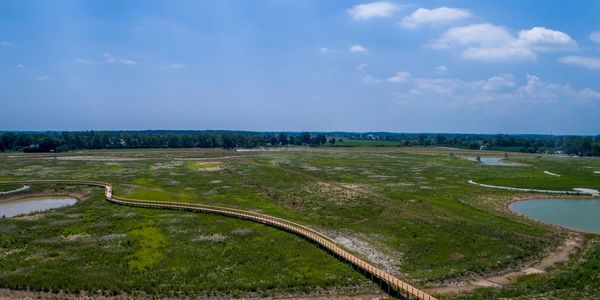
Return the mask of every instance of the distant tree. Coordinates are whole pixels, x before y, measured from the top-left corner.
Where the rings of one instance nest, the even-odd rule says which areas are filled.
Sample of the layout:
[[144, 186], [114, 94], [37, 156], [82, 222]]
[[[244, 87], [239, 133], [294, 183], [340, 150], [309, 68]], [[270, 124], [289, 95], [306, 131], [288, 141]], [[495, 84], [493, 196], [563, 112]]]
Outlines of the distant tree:
[[41, 139], [39, 143], [39, 149], [42, 153], [43, 152], [55, 151], [57, 146], [58, 146], [58, 141], [53, 138], [49, 137], [45, 137]]
[[335, 138], [331, 138], [330, 140], [329, 138], [329, 142], [332, 146], [333, 145], [336, 143], [336, 139]]
[[446, 142], [446, 138], [445, 136], [441, 134], [437, 134], [435, 138], [435, 144], [438, 145], [444, 145]]
[[286, 133], [283, 132], [279, 134], [277, 139], [280, 145], [288, 145], [290, 142]]
[[274, 146], [279, 145], [279, 142], [276, 136], [270, 136], [269, 141], [270, 144]]
[[306, 145], [310, 144], [311, 140], [311, 135], [307, 132], [302, 132], [300, 136], [300, 142], [301, 144]]

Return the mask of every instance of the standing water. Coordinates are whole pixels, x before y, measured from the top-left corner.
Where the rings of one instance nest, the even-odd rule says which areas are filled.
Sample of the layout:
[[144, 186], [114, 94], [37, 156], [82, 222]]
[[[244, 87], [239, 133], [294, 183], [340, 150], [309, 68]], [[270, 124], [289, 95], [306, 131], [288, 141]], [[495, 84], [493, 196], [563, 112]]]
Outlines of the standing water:
[[541, 221], [580, 231], [592, 233], [600, 233], [600, 199], [530, 199], [512, 203], [508, 206], [510, 210], [539, 221]]
[[6, 202], [0, 203], [0, 217], [10, 217], [38, 212], [61, 207], [74, 205], [77, 201], [77, 199], [70, 197], [41, 197], [39, 198], [28, 198], [20, 200]]
[[[484, 165], [501, 166], [519, 166], [519, 164], [511, 162], [506, 161], [502, 158], [498, 157], [480, 157], [479, 162]], [[478, 161], [478, 159], [474, 157], [469, 157], [468, 159], [472, 161]]]

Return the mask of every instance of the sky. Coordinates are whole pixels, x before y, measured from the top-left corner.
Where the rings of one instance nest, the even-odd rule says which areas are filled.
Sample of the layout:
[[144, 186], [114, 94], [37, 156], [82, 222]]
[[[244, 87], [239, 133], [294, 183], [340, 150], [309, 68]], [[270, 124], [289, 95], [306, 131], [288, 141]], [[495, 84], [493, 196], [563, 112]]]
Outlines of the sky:
[[0, 0], [0, 130], [82, 130], [217, 129], [264, 131], [358, 131], [479, 133], [600, 134], [600, 1], [399, 1], [270, 0], [136, 1], [132, 0], [78, 1], [27, 1]]

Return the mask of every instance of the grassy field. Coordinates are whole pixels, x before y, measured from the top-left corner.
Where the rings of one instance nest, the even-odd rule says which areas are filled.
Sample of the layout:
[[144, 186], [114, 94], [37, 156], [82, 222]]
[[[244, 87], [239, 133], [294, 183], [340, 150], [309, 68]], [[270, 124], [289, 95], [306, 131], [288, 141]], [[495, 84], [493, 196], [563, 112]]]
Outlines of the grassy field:
[[342, 141], [338, 141], [332, 145], [328, 144], [328, 146], [332, 146], [355, 147], [398, 147], [403, 143], [400, 141], [374, 140], [364, 139], [365, 140], [353, 139], [342, 139]]
[[12, 184], [3, 184], [5, 185], [0, 185], [0, 192], [2, 192], [11, 191], [22, 187], [22, 185]]
[[[504, 204], [522, 194], [476, 187], [466, 183], [471, 179], [484, 183], [549, 189], [600, 188], [600, 160], [510, 155], [510, 160], [524, 164], [519, 167], [485, 166], [463, 158], [483, 153], [452, 149], [389, 148], [355, 148], [299, 149], [291, 151], [238, 152], [215, 150], [128, 150], [72, 152], [56, 155], [0, 154], [0, 180], [33, 179], [74, 179], [99, 180], [114, 183], [115, 194], [134, 198], [212, 204], [248, 209], [286, 218], [315, 228], [335, 238], [356, 254], [419, 286], [432, 286], [448, 281], [463, 280], [516, 267], [540, 257], [544, 252], [560, 243], [564, 235], [561, 231], [517, 217], [504, 209]], [[153, 294], [166, 294], [179, 291], [193, 294], [233, 292], [229, 295], [294, 293], [324, 289], [353, 293], [377, 290], [376, 286], [351, 268], [299, 237], [251, 222], [211, 215], [138, 209], [116, 206], [102, 200], [102, 190], [73, 188], [69, 192], [89, 195], [76, 205], [29, 217], [0, 219], [0, 286], [17, 289], [87, 291], [103, 290], [107, 293], [144, 291]], [[521, 297], [558, 288], [566, 293], [578, 287], [572, 280], [581, 274], [597, 278], [598, 247], [594, 237], [588, 237], [589, 251], [582, 251], [581, 257], [546, 275], [531, 276], [503, 289], [486, 290], [460, 296], [466, 298]], [[34, 187], [33, 192], [52, 191], [61, 187]], [[545, 170], [563, 175], [558, 177], [543, 174]], [[488, 155], [504, 156], [500, 153], [484, 152]], [[597, 293], [596, 284], [589, 293]]]

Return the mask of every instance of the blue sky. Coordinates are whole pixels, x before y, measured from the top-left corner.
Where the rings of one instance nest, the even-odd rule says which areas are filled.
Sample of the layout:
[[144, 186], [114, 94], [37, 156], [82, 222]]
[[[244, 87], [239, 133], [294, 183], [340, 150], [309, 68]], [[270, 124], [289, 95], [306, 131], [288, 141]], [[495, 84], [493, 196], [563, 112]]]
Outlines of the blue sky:
[[0, 1], [0, 130], [228, 129], [277, 131], [281, 130], [511, 133], [600, 134], [600, 1], [312, 1], [308, 0], [234, 1]]

